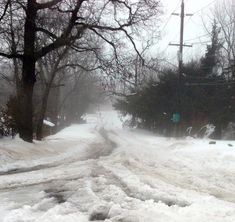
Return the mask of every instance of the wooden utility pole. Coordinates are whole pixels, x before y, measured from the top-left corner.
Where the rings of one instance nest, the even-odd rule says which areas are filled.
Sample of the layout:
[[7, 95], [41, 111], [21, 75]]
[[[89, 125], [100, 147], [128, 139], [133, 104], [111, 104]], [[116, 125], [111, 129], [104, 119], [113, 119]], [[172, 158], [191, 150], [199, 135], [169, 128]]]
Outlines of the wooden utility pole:
[[168, 45], [180, 47], [179, 48], [178, 55], [178, 73], [179, 71], [178, 77], [178, 81], [177, 98], [178, 96], [177, 103], [177, 113], [173, 115], [179, 116], [178, 117], [178, 122], [176, 122], [178, 126], [177, 128], [178, 134], [179, 136], [181, 131], [179, 126], [180, 124], [180, 119], [182, 119], [182, 108], [181, 104], [182, 88], [182, 84], [183, 66], [183, 48], [186, 47], [192, 47], [192, 45], [190, 45], [184, 44], [184, 17], [187, 16], [191, 16], [194, 14], [185, 14], [185, 9], [184, 11], [185, 6], [184, 4], [184, 0], [182, 0], [181, 7], [181, 13], [172, 13], [172, 15], [180, 16], [180, 43], [178, 44], [173, 44], [171, 43]]

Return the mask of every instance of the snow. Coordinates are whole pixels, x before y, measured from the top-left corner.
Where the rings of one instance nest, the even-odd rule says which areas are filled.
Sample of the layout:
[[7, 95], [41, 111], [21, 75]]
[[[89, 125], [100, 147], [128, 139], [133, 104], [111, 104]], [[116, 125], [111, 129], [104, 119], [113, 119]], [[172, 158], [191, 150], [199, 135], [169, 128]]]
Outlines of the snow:
[[43, 121], [43, 125], [44, 124], [50, 127], [54, 127], [55, 125], [55, 124], [49, 121], [44, 119]]
[[86, 115], [87, 124], [72, 125], [40, 142], [36, 141], [32, 144], [24, 142], [18, 138], [12, 140], [4, 138], [0, 140], [0, 222], [42, 222], [66, 221], [71, 222], [105, 221], [105, 222], [198, 222], [235, 222], [235, 141], [216, 141], [216, 144], [209, 144], [209, 139], [196, 139], [190, 138], [182, 139], [164, 138], [143, 130], [123, 128], [119, 115], [115, 111], [109, 110]]

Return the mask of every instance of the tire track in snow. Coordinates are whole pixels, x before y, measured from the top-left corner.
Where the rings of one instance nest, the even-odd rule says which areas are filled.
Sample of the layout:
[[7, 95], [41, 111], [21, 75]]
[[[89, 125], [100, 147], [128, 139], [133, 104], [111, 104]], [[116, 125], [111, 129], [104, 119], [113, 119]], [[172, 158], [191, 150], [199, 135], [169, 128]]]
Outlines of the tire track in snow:
[[[73, 175], [74, 171], [70, 172], [70, 167], [74, 168], [74, 166], [78, 164], [83, 162], [88, 163], [89, 161], [93, 162], [98, 159], [104, 157], [109, 156], [113, 151], [116, 147], [115, 143], [109, 139], [107, 131], [104, 129], [100, 129], [99, 132], [103, 139], [103, 143], [93, 143], [89, 145], [86, 150], [86, 154], [81, 157], [72, 158], [74, 159], [69, 158], [64, 162], [59, 161], [55, 163], [35, 166], [36, 167], [22, 168], [13, 170], [6, 172], [1, 172], [0, 179], [3, 179], [4, 183], [0, 184], [0, 190], [12, 189], [25, 186], [29, 186], [33, 185], [34, 186], [38, 184], [44, 184], [60, 180], [71, 180], [81, 177], [76, 175]], [[29, 179], [22, 182], [21, 179], [21, 175], [27, 177], [28, 172], [33, 175]], [[15, 175], [19, 175], [19, 177], [15, 178]], [[57, 171], [61, 171], [61, 179], [60, 176], [60, 172]], [[66, 171], [66, 174], [63, 172]], [[79, 164], [78, 167], [79, 170]], [[43, 177], [40, 176], [43, 175]]]
[[[162, 181], [165, 183], [180, 189], [193, 191], [197, 193], [201, 193], [201, 195], [210, 195], [222, 200], [230, 202], [235, 203], [235, 196], [233, 190], [229, 190], [225, 188], [217, 186], [208, 182], [208, 178], [203, 178], [195, 176], [194, 178], [189, 178], [184, 174], [179, 174], [179, 171], [175, 171], [175, 168], [173, 168], [169, 166], [168, 167], [159, 165], [160, 166], [156, 167], [149, 166], [139, 161], [135, 160], [130, 164], [126, 162], [126, 163], [122, 164], [126, 167], [136, 175], [148, 175], [148, 176]], [[152, 184], [150, 180], [149, 179], [148, 185], [152, 186]], [[140, 176], [140, 180], [144, 181], [143, 180]], [[147, 181], [145, 180], [144, 180], [145, 183]], [[198, 182], [196, 181], [200, 181], [200, 183]]]
[[[235, 203], [235, 185], [235, 178], [233, 174], [225, 171], [223, 172], [215, 171], [213, 174], [213, 170], [210, 175], [203, 172], [205, 171], [198, 171], [191, 167], [191, 165], [183, 164], [185, 163], [184, 159], [180, 162], [162, 162], [161, 157], [158, 162], [156, 158], [156, 164], [154, 167], [147, 164], [142, 161], [138, 160], [137, 162], [130, 165], [126, 164], [122, 161], [124, 166], [131, 171], [136, 175], [144, 174], [162, 181], [167, 184], [186, 191], [189, 190], [196, 193], [200, 195], [210, 195], [216, 198], [221, 200], [230, 202]], [[128, 137], [118, 134], [113, 134], [116, 136], [115, 141], [118, 141], [118, 143], [122, 143], [122, 147], [128, 147], [139, 146], [137, 142], [139, 138], [135, 136], [134, 140], [125, 139]], [[176, 142], [170, 146], [165, 147], [165, 149], [177, 145], [177, 147], [180, 143]], [[220, 181], [226, 179], [226, 186], [220, 184]], [[193, 161], [193, 159], [189, 160], [186, 159], [186, 163], [189, 161]], [[140, 140], [140, 145], [144, 142]], [[151, 186], [151, 182], [147, 185]], [[167, 156], [167, 152], [162, 154], [166, 154]], [[143, 179], [140, 175], [140, 179]], [[182, 157], [179, 157], [180, 160]], [[142, 181], [145, 183], [146, 181]]]
[[85, 156], [77, 158], [71, 160], [71, 157], [69, 157], [64, 160], [62, 160], [56, 161], [50, 164], [41, 164], [31, 167], [26, 167], [11, 169], [7, 171], [0, 171], [0, 176], [7, 175], [17, 174], [21, 173], [25, 173], [45, 169], [57, 167], [61, 165], [67, 164], [79, 161], [83, 161], [91, 159], [97, 159], [101, 157], [110, 155], [116, 147], [117, 146], [113, 141], [109, 139], [107, 132], [104, 128], [99, 129], [99, 134], [103, 137], [104, 141], [103, 143], [94, 143], [90, 144], [88, 148], [86, 150], [87, 154]]

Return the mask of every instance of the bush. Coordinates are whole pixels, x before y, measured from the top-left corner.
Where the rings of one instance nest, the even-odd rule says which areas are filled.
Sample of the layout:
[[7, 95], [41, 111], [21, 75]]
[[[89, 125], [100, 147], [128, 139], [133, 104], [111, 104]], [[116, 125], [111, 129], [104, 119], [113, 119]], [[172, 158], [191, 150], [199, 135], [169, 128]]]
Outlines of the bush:
[[[172, 121], [172, 117], [174, 113], [180, 113], [180, 123], [181, 135], [185, 135], [187, 129], [190, 127], [196, 132], [204, 126], [208, 124], [212, 124], [216, 127], [211, 137], [220, 139], [222, 134], [221, 133], [230, 121], [234, 121], [233, 117], [235, 110], [235, 104], [231, 98], [235, 89], [225, 84], [218, 86], [216, 84], [206, 85], [200, 83], [208, 83], [208, 78], [202, 78], [201, 82], [197, 78], [200, 73], [200, 68], [193, 64], [189, 64], [185, 66], [184, 75], [182, 78], [180, 89], [180, 96], [179, 98], [178, 74], [177, 70], [173, 70], [169, 69], [164, 71], [164, 74], [159, 75], [157, 80], [148, 80], [143, 87], [139, 89], [134, 93], [132, 92], [128, 95], [116, 101], [115, 108], [121, 111], [123, 115], [131, 115], [132, 117], [131, 125], [138, 125], [138, 127], [145, 128], [167, 136], [172, 134], [176, 129], [176, 125]], [[226, 83], [226, 79], [221, 76], [213, 76], [209, 80], [216, 83], [221, 81]]]
[[6, 108], [2, 108], [0, 111], [0, 136], [7, 136], [5, 137], [11, 136], [12, 138], [16, 135], [17, 131], [17, 127], [15, 119], [17, 114], [17, 109], [15, 105], [12, 104], [15, 104], [15, 98], [13, 97], [11, 97], [8, 102]]

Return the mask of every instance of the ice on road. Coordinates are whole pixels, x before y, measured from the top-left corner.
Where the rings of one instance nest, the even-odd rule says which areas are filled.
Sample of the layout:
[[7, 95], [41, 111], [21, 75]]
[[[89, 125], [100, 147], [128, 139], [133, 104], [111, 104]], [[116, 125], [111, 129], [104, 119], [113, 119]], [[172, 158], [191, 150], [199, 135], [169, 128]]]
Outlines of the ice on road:
[[65, 222], [81, 222], [94, 221], [117, 222], [202, 222], [235, 222], [235, 142], [229, 141], [217, 141], [215, 145], [210, 145], [208, 140], [198, 140], [189, 138], [180, 140], [160, 137], [147, 131], [132, 129], [123, 129], [119, 116], [115, 111], [106, 111], [86, 116], [88, 124], [73, 125], [52, 136], [48, 137], [43, 141], [32, 144], [25, 143], [18, 138], [14, 140], [4, 139], [0, 141], [0, 222]]

